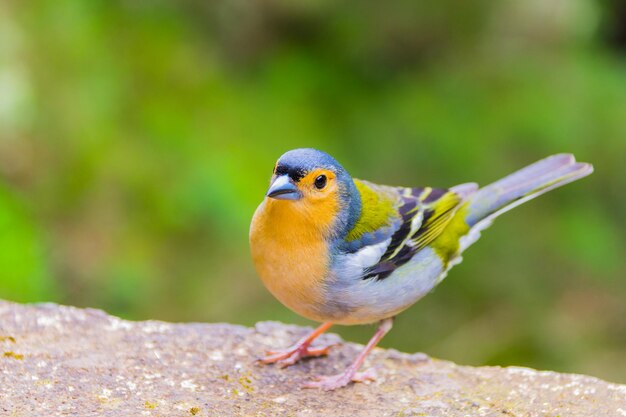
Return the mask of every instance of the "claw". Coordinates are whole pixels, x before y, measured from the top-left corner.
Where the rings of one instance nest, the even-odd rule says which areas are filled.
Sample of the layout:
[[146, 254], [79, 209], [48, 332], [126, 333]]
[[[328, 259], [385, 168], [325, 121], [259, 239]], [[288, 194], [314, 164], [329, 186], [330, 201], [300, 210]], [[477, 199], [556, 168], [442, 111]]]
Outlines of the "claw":
[[357, 382], [374, 381], [378, 378], [377, 372], [375, 368], [368, 368], [366, 371], [362, 372], [358, 372], [354, 374], [351, 378], [353, 382]]
[[339, 344], [332, 344], [327, 346], [308, 348], [307, 351], [307, 356], [311, 357], [315, 357], [328, 355], [330, 348], [337, 346]]
[[266, 364], [275, 363], [279, 366], [282, 367], [288, 366], [294, 364], [301, 359], [307, 357], [315, 357], [325, 355], [329, 352], [328, 351], [333, 345], [322, 347], [311, 348], [310, 345], [314, 339], [327, 330], [333, 325], [330, 321], [323, 323], [311, 333], [305, 337], [301, 339], [295, 344], [288, 349], [275, 351], [271, 350], [266, 352], [267, 356], [266, 357], [257, 359], [257, 363], [262, 363]]
[[294, 353], [294, 351], [286, 350], [282, 352], [278, 351], [269, 351], [267, 356], [260, 358], [257, 359], [257, 363], [258, 362], [266, 364], [274, 363], [278, 362], [287, 358]]
[[257, 362], [268, 364], [274, 363], [281, 368], [292, 365], [304, 358], [311, 357], [317, 357], [327, 355], [331, 347], [336, 345], [330, 345], [328, 346], [316, 347], [298, 346], [294, 346], [283, 351], [268, 351], [268, 356], [257, 359]]
[[375, 368], [370, 368], [363, 372], [355, 372], [353, 368], [348, 368], [347, 370], [340, 374], [329, 376], [316, 376], [313, 381], [308, 382], [303, 385], [303, 388], [319, 388], [328, 391], [337, 389], [345, 386], [352, 382], [356, 382], [373, 381], [377, 378], [377, 374]]

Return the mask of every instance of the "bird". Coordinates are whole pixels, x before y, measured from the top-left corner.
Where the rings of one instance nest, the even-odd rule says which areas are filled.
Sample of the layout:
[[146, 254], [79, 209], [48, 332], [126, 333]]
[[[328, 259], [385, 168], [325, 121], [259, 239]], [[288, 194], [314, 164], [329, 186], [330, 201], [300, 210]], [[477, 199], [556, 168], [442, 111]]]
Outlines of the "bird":
[[377, 331], [351, 365], [337, 375], [319, 376], [304, 384], [304, 388], [332, 390], [357, 382], [376, 379], [375, 369], [358, 372], [367, 355], [392, 327], [394, 317], [426, 295], [445, 278], [449, 270], [462, 261], [461, 255], [499, 215], [546, 192], [591, 174], [594, 167], [590, 164], [577, 162], [572, 154], [558, 154], [547, 157], [484, 187], [480, 187], [475, 183], [466, 183], [448, 188], [388, 186], [354, 178], [330, 154], [311, 148], [299, 148], [284, 153], [275, 164], [268, 191], [252, 217], [249, 235], [250, 250], [256, 271], [269, 292], [288, 308], [305, 318], [321, 323], [315, 330], [286, 349], [269, 351], [259, 361], [264, 364], [276, 364], [281, 367], [292, 365], [304, 358], [327, 355], [331, 346], [312, 346], [313, 340], [334, 325], [356, 325], [378, 323]]

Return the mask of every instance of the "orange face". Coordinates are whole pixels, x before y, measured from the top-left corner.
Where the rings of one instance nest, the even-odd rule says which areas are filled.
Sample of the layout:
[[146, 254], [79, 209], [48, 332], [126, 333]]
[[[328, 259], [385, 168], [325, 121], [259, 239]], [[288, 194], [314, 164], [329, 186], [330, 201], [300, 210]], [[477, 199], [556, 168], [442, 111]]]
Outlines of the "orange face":
[[331, 170], [319, 169], [313, 171], [306, 175], [297, 182], [296, 185], [302, 194], [303, 198], [314, 204], [320, 204], [325, 202], [330, 199], [334, 199], [337, 192], [337, 183], [335, 180], [335, 175]]
[[332, 226], [339, 208], [338, 191], [339, 186], [336, 180], [336, 174], [331, 170], [320, 168], [311, 171], [295, 179], [286, 174], [279, 173], [275, 174], [267, 194], [267, 203], [283, 214], [282, 221], [291, 222], [303, 222], [307, 223], [306, 229], [315, 229], [327, 232]]

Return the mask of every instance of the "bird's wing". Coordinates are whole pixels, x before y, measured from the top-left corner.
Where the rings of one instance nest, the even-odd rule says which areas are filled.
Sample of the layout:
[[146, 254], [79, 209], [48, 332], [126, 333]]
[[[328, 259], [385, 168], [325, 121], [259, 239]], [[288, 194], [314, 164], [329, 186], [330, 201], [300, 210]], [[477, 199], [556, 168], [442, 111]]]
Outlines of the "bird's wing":
[[373, 242], [365, 242], [352, 256], [362, 256], [358, 263], [363, 267], [361, 275], [363, 279], [374, 278], [380, 280], [385, 278], [398, 268], [407, 262], [418, 252], [435, 241], [439, 237], [449, 224], [467, 196], [476, 190], [476, 186], [472, 183], [448, 189], [436, 188], [414, 188], [378, 187], [377, 192], [395, 193], [397, 203], [396, 208], [397, 217], [393, 227]]
[[355, 253], [366, 247], [379, 244], [392, 236], [402, 225], [402, 219], [399, 213], [399, 208], [404, 204], [402, 200], [401, 195], [396, 187], [383, 186], [356, 179], [354, 182], [359, 193], [362, 206], [361, 214], [350, 231], [346, 235], [342, 243], [342, 251], [349, 253]]

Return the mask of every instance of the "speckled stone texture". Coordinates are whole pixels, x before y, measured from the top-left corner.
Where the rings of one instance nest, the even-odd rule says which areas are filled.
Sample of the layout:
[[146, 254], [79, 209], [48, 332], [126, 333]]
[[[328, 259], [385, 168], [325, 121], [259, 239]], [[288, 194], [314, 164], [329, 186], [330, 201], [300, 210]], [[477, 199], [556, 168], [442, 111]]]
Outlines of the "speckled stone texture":
[[[430, 358], [423, 354], [405, 354], [392, 350], [375, 349], [366, 365], [378, 365], [379, 379], [373, 383], [352, 385], [334, 392], [302, 390], [298, 387], [313, 375], [337, 373], [355, 357], [360, 346], [349, 343], [334, 348], [329, 357], [313, 359], [285, 369], [255, 364], [253, 359], [269, 348], [286, 346], [304, 334], [308, 329], [267, 322], [248, 328], [225, 324], [173, 324], [154, 321], [128, 322], [108, 315], [100, 311], [51, 305], [22, 305], [0, 301], [0, 416], [7, 416], [294, 416], [488, 416], [511, 417], [546, 416], [555, 417], [626, 416], [626, 386], [607, 383], [592, 377], [536, 371], [524, 368], [468, 367]], [[339, 338], [333, 334], [321, 337], [320, 342], [338, 342]]]

